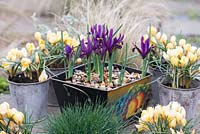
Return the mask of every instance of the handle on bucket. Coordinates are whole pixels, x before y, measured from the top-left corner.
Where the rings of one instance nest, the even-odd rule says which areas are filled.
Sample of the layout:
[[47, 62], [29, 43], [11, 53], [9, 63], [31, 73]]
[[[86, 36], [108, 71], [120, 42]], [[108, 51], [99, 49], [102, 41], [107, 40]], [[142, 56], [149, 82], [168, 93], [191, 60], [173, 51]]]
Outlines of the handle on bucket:
[[65, 87], [66, 92], [68, 92], [68, 88], [66, 87], [69, 87], [78, 91], [85, 95], [88, 99], [87, 99], [90, 103], [91, 101], [91, 99], [87, 93], [79, 88], [72, 86], [68, 84], [63, 84], [64, 89]]

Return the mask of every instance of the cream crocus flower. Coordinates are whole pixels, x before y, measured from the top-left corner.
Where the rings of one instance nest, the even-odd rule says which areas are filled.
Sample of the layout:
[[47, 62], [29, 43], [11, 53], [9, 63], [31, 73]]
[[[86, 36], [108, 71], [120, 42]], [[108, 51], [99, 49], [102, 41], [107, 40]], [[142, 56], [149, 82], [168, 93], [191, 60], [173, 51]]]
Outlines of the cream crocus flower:
[[150, 45], [153, 46], [151, 45], [156, 45], [157, 43], [157, 39], [156, 41], [155, 37], [151, 37], [151, 40]]
[[20, 50], [17, 49], [19, 48], [13, 48], [15, 49], [11, 49], [7, 54], [7, 57], [6, 58], [11, 61], [16, 61], [22, 57], [22, 54]]
[[178, 112], [179, 111], [180, 111], [181, 106], [178, 102], [174, 101], [173, 101], [169, 103], [168, 106], [171, 110], [174, 110]]
[[[66, 32], [68, 31], [63, 31], [63, 41], [65, 42], [69, 37], [68, 33]], [[61, 41], [61, 31], [57, 31], [57, 36], [59, 41]]]
[[10, 109], [10, 105], [6, 102], [2, 102], [4, 103], [0, 104], [0, 115], [5, 116], [9, 109]]
[[28, 50], [29, 55], [33, 55], [32, 54], [35, 49], [35, 47], [34, 43], [27, 43], [26, 46], [27, 52]]
[[38, 64], [40, 63], [40, 58], [38, 52], [36, 52], [35, 55], [35, 63]]
[[170, 121], [169, 126], [171, 128], [175, 128], [176, 126], [176, 119], [172, 119], [174, 120]]
[[195, 129], [193, 129], [191, 134], [195, 134]]
[[193, 46], [192, 46], [190, 50], [190, 52], [195, 53], [197, 52], [197, 47]]
[[41, 38], [41, 33], [39, 32], [35, 32], [34, 36], [37, 41], [39, 41]]
[[24, 119], [24, 114], [22, 112], [18, 112], [14, 114], [12, 118], [13, 118], [14, 122], [18, 125], [21, 125], [23, 123]]
[[[152, 26], [150, 26], [150, 28], [149, 26], [147, 30], [148, 34], [152, 35], [156, 35], [157, 31], [156, 27]], [[151, 32], [151, 33], [150, 34], [150, 32]]]
[[13, 109], [10, 109], [7, 111], [6, 116], [8, 118], [12, 118], [14, 115], [15, 114], [18, 112], [15, 108], [11, 108]]
[[41, 39], [38, 41], [40, 50], [44, 50], [46, 48], [45, 45], [45, 41], [42, 39]]
[[163, 58], [167, 61], [171, 60], [170, 59], [169, 55], [165, 52], [163, 52]]
[[39, 77], [39, 82], [42, 82], [48, 79], [48, 75], [47, 75], [45, 70], [44, 69]]
[[158, 32], [155, 36], [157, 40], [159, 40], [160, 42], [161, 36], [161, 32]]
[[183, 46], [183, 47], [186, 52], [186, 53], [190, 51], [192, 46], [190, 46], [192, 45], [188, 43], [184, 45]]
[[182, 68], [188, 65], [189, 61], [189, 58], [185, 56], [182, 56], [180, 60], [180, 65]]
[[173, 67], [178, 67], [179, 63], [179, 61], [178, 57], [173, 57], [175, 56], [171, 57], [170, 61]]
[[8, 70], [10, 69], [10, 63], [5, 61], [3, 61], [1, 65], [3, 68], [3, 69]]
[[0, 131], [0, 134], [8, 134], [4, 131]]
[[55, 33], [50, 31], [48, 31], [47, 34], [47, 40], [53, 45], [54, 45], [58, 42], [60, 37]]
[[172, 37], [171, 35], [170, 42], [175, 45], [176, 43], [176, 36], [174, 34]]
[[195, 63], [197, 61], [197, 57], [198, 59], [196, 52], [194, 55], [192, 52], [188, 52], [187, 56], [189, 59], [191, 64]]
[[174, 44], [170, 43], [168, 43], [166, 47], [168, 49], [172, 49], [176, 46]]
[[183, 48], [179, 46], [177, 46], [175, 50], [180, 58], [181, 57], [182, 57], [184, 52]]
[[23, 71], [24, 71], [28, 68], [31, 63], [31, 60], [28, 58], [22, 58], [21, 62], [22, 70]]
[[198, 59], [200, 59], [200, 47], [199, 49], [198, 47], [197, 52]]
[[165, 44], [167, 43], [167, 36], [164, 32], [161, 37], [161, 42]]
[[170, 128], [171, 134], [176, 134], [175, 130], [172, 128]]
[[184, 39], [180, 39], [179, 42], [179, 44], [181, 47], [185, 45], [186, 44], [186, 40]]

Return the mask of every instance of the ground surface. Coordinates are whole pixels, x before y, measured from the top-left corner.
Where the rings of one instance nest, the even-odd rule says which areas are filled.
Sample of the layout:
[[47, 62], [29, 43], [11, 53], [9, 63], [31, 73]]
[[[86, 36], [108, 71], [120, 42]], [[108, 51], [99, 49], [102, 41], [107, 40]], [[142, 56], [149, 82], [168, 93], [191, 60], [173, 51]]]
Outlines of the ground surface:
[[[191, 41], [200, 46], [200, 1], [194, 0], [189, 1], [185, 0], [178, 0], [174, 1], [170, 0], [171, 1], [165, 1], [166, 5], [170, 12], [171, 17], [164, 21], [162, 27], [163, 25], [163, 29], [166, 33], [175, 34], [181, 34], [189, 36], [192, 36]], [[2, 9], [0, 9], [0, 49], [1, 51], [0, 56], [7, 52], [10, 48], [18, 46], [19, 42], [23, 42], [29, 40], [32, 35], [35, 29], [33, 22], [30, 21], [30, 17], [26, 18], [22, 17], [23, 15], [19, 13], [18, 15], [12, 13], [16, 11], [10, 12], [1, 12]], [[10, 95], [0, 95], [0, 103], [6, 101], [11, 103], [12, 106]], [[36, 23], [40, 23], [40, 22], [48, 24], [51, 20], [51, 18], [43, 18], [41, 19], [36, 21]], [[59, 108], [52, 107], [48, 107], [48, 113], [54, 113], [59, 112]], [[131, 125], [125, 129], [122, 133], [125, 134], [130, 134], [133, 129], [133, 125]], [[41, 131], [40, 126], [34, 129], [34, 134], [35, 132], [39, 132]], [[200, 111], [200, 106], [199, 104], [197, 111], [193, 111], [195, 112]], [[1, 4], [7, 1], [5, 0], [1, 1], [0, 0], [0, 4]]]

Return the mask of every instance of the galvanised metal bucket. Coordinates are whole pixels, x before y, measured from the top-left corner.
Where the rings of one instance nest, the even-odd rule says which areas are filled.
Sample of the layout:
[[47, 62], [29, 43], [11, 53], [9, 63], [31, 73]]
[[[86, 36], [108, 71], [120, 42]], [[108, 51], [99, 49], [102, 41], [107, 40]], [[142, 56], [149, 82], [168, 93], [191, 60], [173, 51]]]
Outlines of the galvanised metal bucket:
[[196, 113], [198, 113], [197, 110], [198, 100], [200, 100], [200, 81], [196, 80], [192, 81], [192, 87], [190, 89], [186, 89], [176, 88], [169, 87], [163, 84], [164, 83], [161, 78], [158, 82], [160, 89], [159, 96], [160, 100], [160, 104], [162, 105], [166, 105], [171, 101], [176, 101], [178, 102], [185, 108], [186, 112], [186, 117], [187, 119], [191, 119], [194, 118]]
[[36, 120], [41, 119], [41, 118], [46, 116], [47, 112], [48, 95], [49, 85], [49, 80], [47, 80], [43, 82], [29, 83], [18, 83], [8, 80], [11, 97], [12, 100], [15, 107], [20, 111], [27, 114], [27, 115], [31, 117], [31, 120]]

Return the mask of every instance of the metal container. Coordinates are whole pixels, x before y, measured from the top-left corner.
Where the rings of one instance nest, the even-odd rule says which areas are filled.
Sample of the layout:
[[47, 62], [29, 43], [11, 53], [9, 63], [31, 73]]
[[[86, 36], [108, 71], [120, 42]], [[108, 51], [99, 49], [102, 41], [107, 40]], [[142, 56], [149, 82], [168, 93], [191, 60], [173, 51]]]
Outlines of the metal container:
[[192, 87], [189, 89], [174, 88], [166, 86], [164, 81], [161, 78], [158, 82], [160, 89], [159, 96], [160, 100], [160, 104], [162, 105], [166, 105], [171, 101], [176, 101], [178, 102], [185, 108], [187, 116], [186, 117], [187, 119], [191, 119], [195, 117], [195, 113], [197, 113], [197, 110], [198, 100], [200, 100], [200, 82], [197, 80], [192, 81]]
[[[85, 87], [85, 86], [67, 82], [65, 80], [65, 73], [62, 73], [52, 78], [53, 80], [53, 84], [58, 101], [59, 105], [60, 105], [61, 109], [67, 105], [72, 105], [77, 103], [83, 103], [87, 101], [95, 103], [98, 99], [99, 100], [103, 102], [107, 102], [116, 104], [116, 111], [120, 118], [125, 121], [126, 120], [130, 118], [135, 114], [136, 110], [140, 108], [148, 99], [148, 92], [149, 86], [144, 86], [146, 87], [142, 86], [150, 82], [151, 76], [149, 72], [145, 78], [134, 81], [122, 86], [117, 87], [111, 90], [106, 90], [88, 87]], [[126, 67], [126, 70], [130, 73], [132, 72], [141, 73], [141, 71], [132, 68]], [[82, 65], [80, 66], [74, 68], [74, 69], [81, 70], [86, 66]], [[121, 67], [121, 65], [114, 64], [117, 65], [115, 66]]]
[[[48, 101], [48, 105], [51, 106], [58, 107], [59, 106], [55, 92], [53, 85], [53, 83], [51, 79], [49, 81], [49, 86]], [[51, 71], [49, 75], [51, 75], [51, 77], [52, 77], [62, 72], [64, 72], [64, 68], [50, 68], [50, 72]]]
[[48, 93], [49, 85], [49, 80], [43, 81], [45, 82], [27, 83], [18, 83], [8, 80], [11, 97], [13, 104], [15, 104], [14, 106], [20, 111], [21, 111], [31, 117], [32, 120], [37, 120], [41, 118], [46, 116], [47, 112]]
[[149, 72], [152, 74], [151, 81], [152, 82], [153, 82], [151, 85], [152, 100], [152, 102], [154, 106], [158, 104], [159, 104], [160, 100], [159, 99], [159, 93], [160, 89], [157, 81], [163, 74], [158, 68], [154, 68], [150, 66], [149, 68]]

